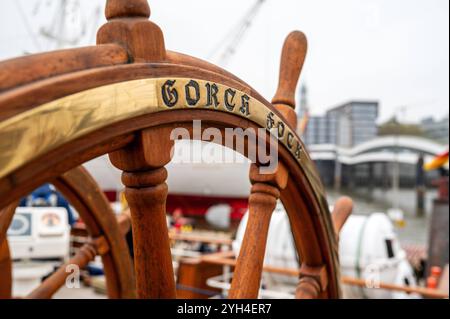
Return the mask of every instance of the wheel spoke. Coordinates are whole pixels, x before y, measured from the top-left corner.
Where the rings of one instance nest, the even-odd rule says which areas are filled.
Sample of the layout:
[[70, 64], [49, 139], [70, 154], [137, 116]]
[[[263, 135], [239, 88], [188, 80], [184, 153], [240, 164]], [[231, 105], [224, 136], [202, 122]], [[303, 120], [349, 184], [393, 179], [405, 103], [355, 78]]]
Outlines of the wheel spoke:
[[85, 268], [91, 260], [93, 261], [97, 253], [97, 249], [91, 242], [82, 246], [72, 258], [66, 263], [59, 267], [57, 271], [47, 278], [35, 289], [27, 296], [27, 298], [36, 299], [49, 299], [65, 284], [67, 279], [71, 274], [71, 272], [67, 270], [69, 266], [78, 266], [79, 269]]
[[259, 173], [259, 168], [253, 163], [250, 170], [250, 177], [252, 184], [251, 194], [249, 198], [249, 217], [245, 233], [234, 274], [230, 291], [229, 297], [234, 299], [245, 298], [249, 298], [254, 299], [258, 297], [267, 239], [270, 221], [272, 213], [276, 206], [277, 200], [280, 196], [280, 189], [286, 186], [288, 175], [287, 171], [282, 164], [279, 164], [276, 173], [263, 175]]
[[[43, 281], [40, 286], [33, 290], [27, 297], [31, 299], [49, 299], [66, 283], [67, 279], [71, 274], [71, 272], [68, 266], [76, 266], [80, 269], [84, 268], [98, 255], [104, 257], [111, 252], [107, 239], [103, 236], [99, 236], [94, 238], [90, 238], [89, 242], [83, 245], [69, 261], [60, 266], [54, 273]], [[125, 214], [122, 214], [117, 217], [117, 221], [122, 235], [125, 236], [129, 229], [130, 223], [129, 216]]]
[[170, 160], [170, 152], [174, 142], [169, 139], [171, 133], [166, 129], [155, 129], [141, 132], [135, 143], [124, 149], [110, 154], [111, 163], [123, 171], [122, 180], [126, 187], [125, 195], [131, 210], [135, 262], [137, 294], [139, 298], [176, 298], [174, 277], [166, 218], [166, 201], [168, 190], [166, 182], [167, 172], [164, 167]]
[[299, 283], [296, 290], [296, 295], [295, 295], [297, 299], [314, 299], [321, 298], [325, 292], [328, 284], [328, 277], [325, 265], [313, 267], [307, 265], [303, 263], [300, 269], [300, 278]]
[[95, 181], [83, 167], [78, 167], [69, 171], [52, 181], [55, 186], [71, 204], [75, 208], [86, 225], [90, 236], [94, 238], [105, 238], [110, 249], [108, 254], [101, 254], [104, 270], [107, 281], [107, 293], [110, 298], [135, 298], [134, 279], [132, 268], [132, 262], [127, 249], [127, 245], [122, 233], [117, 224], [114, 213], [107, 199]]

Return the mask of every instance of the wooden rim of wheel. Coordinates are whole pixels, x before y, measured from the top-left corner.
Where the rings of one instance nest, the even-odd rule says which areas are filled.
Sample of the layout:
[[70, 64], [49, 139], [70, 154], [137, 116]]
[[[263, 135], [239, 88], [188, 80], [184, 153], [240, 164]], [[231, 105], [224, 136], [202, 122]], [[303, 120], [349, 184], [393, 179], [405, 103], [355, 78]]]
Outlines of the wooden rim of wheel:
[[[27, 297], [35, 299], [49, 299], [64, 284], [67, 277], [70, 273], [65, 270], [67, 265], [74, 264], [83, 267], [97, 255], [101, 256], [105, 274], [107, 294], [109, 298], [135, 298], [134, 279], [132, 268], [132, 263], [124, 237], [120, 232], [116, 217], [106, 197], [88, 172], [82, 167], [77, 167], [49, 181], [57, 188], [76, 210], [85, 224], [89, 235], [89, 242], [79, 249], [75, 256], [65, 263], [39, 286], [34, 289]], [[0, 254], [5, 271], [1, 273], [0, 298], [6, 298], [11, 297], [12, 278], [11, 273], [11, 259], [7, 249]], [[12, 220], [17, 202], [13, 202], [0, 212], [0, 243], [6, 247], [8, 246], [6, 235], [7, 227]]]

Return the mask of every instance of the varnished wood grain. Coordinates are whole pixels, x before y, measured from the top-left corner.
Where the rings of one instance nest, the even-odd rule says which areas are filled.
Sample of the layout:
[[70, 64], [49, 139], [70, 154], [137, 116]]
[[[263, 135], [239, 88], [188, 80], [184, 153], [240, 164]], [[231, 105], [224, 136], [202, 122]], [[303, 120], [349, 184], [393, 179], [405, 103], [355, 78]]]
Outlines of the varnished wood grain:
[[299, 276], [300, 280], [296, 290], [296, 299], [316, 299], [322, 296], [325, 291], [326, 291], [328, 283], [328, 277], [326, 267], [325, 265], [315, 266], [316, 267], [310, 266], [306, 263], [302, 263]]
[[332, 214], [332, 219], [335, 232], [338, 239], [339, 239], [339, 234], [343, 226], [351, 214], [353, 210], [353, 202], [351, 198], [347, 197], [340, 197], [334, 204], [334, 206]]
[[286, 187], [288, 179], [288, 172], [284, 164], [279, 163], [275, 172], [271, 174], [262, 174], [259, 167], [252, 163], [249, 175], [252, 184], [251, 193], [249, 199], [249, 216], [234, 275], [229, 295], [230, 298], [250, 298], [254, 299], [258, 297], [266, 245], [271, 217], [280, 196], [280, 191]]
[[132, 0], [134, 1], [126, 0], [107, 0], [106, 5], [105, 11], [105, 15], [108, 20], [116, 18], [127, 17], [141, 17], [148, 18], [150, 15], [150, 8], [146, 0]]
[[18, 203], [19, 202], [15, 201], [14, 202], [0, 209], [0, 242], [2, 242], [5, 238], [6, 240], [6, 234], [14, 215], [16, 207], [17, 207]]
[[127, 49], [133, 62], [149, 62], [164, 61], [166, 53], [163, 34], [160, 28], [154, 23], [146, 19], [150, 14], [150, 10], [146, 0], [108, 0], [105, 12], [108, 22], [99, 29], [97, 35], [97, 44], [118, 43]]
[[[260, 192], [256, 192], [252, 186], [252, 192], [249, 198], [249, 215], [245, 235], [243, 239], [229, 294], [229, 298], [236, 299], [257, 299], [259, 290], [269, 226], [272, 213], [275, 208], [277, 200], [279, 196], [279, 192], [274, 186], [269, 186], [269, 191], [266, 193]], [[254, 184], [253, 186], [265, 185], [263, 184]]]
[[249, 87], [242, 81], [238, 81], [218, 73], [208, 70], [202, 69], [193, 65], [186, 65], [162, 63], [135, 63], [111, 67], [97, 68], [53, 77], [22, 86], [16, 89], [7, 91], [0, 95], [0, 122], [19, 113], [27, 111], [35, 107], [68, 95], [105, 85], [127, 81], [149, 78], [166, 77], [171, 77], [192, 78], [220, 83], [232, 87], [248, 94], [254, 97], [265, 105], [272, 108], [277, 115], [281, 114], [274, 107], [257, 92]]
[[0, 239], [0, 299], [10, 299], [12, 291], [12, 262], [11, 258], [8, 244], [8, 240], [6, 238]]
[[145, 130], [140, 133], [133, 143], [123, 149], [110, 153], [110, 158], [113, 165], [124, 171], [122, 180], [126, 187], [125, 194], [131, 213], [133, 236], [133, 243], [135, 263], [137, 297], [142, 298], [176, 298], [174, 274], [172, 264], [166, 217], [166, 203], [168, 191], [166, 182], [167, 172], [164, 167], [170, 160], [170, 153], [174, 144], [170, 137], [170, 129], [162, 129]]
[[122, 47], [116, 44], [107, 44], [82, 48], [75, 50], [68, 49], [46, 53], [35, 54], [23, 57], [2, 61], [0, 63], [0, 92], [43, 79], [87, 69], [124, 64], [128, 62], [128, 55], [126, 50]]
[[284, 104], [295, 108], [295, 96], [297, 83], [302, 69], [306, 54], [307, 48], [307, 41], [305, 35], [299, 31], [294, 31], [289, 34], [285, 41], [282, 52], [280, 67], [280, 72], [278, 88], [276, 93], [272, 101], [273, 104]]
[[6, 234], [10, 224], [13, 218], [14, 213], [18, 203], [14, 202], [0, 210], [0, 299], [8, 299], [12, 297], [12, 262], [10, 253], [9, 246]]

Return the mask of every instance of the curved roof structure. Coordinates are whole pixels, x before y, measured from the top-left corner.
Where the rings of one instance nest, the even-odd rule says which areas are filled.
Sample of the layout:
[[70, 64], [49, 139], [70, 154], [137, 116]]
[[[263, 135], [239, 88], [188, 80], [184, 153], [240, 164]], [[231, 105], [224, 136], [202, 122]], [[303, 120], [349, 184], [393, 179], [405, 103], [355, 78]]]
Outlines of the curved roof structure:
[[424, 154], [426, 162], [432, 158], [432, 157], [445, 151], [448, 147], [425, 138], [412, 136], [382, 136], [350, 148], [345, 148], [330, 144], [310, 145], [308, 148], [313, 160], [337, 160], [344, 164], [352, 165], [371, 162], [391, 162], [396, 161], [407, 164], [416, 164], [420, 153]]

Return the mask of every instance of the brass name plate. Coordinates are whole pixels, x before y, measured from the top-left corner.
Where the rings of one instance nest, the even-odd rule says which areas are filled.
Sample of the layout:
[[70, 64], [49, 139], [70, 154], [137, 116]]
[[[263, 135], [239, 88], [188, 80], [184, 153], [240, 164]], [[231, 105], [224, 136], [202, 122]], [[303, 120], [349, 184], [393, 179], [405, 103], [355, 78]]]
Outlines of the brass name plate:
[[177, 109], [206, 109], [230, 113], [248, 119], [272, 133], [291, 153], [300, 164], [302, 156], [302, 145], [294, 133], [281, 119], [262, 103], [243, 92], [221, 84], [201, 80], [181, 78], [153, 78], [118, 83], [95, 88], [64, 97], [37, 107], [6, 120], [0, 123], [0, 179], [24, 164], [51, 150], [89, 133], [123, 120], [146, 114]]

